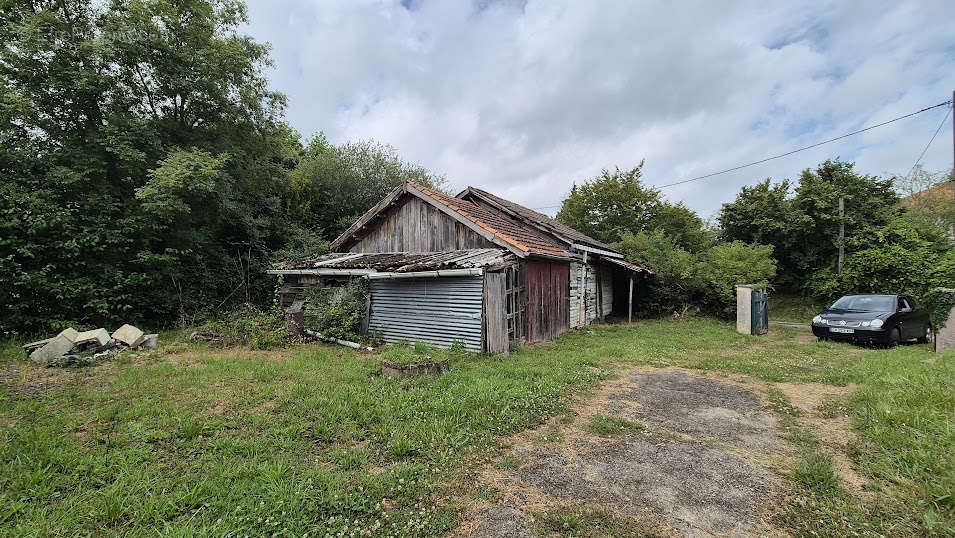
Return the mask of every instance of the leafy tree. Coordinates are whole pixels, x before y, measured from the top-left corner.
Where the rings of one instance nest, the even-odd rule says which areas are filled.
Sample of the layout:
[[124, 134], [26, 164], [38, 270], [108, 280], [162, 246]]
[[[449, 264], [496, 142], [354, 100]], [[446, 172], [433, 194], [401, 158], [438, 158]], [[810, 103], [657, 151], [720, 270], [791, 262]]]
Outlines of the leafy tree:
[[637, 232], [650, 229], [650, 225], [659, 210], [661, 202], [658, 192], [643, 185], [641, 180], [643, 161], [638, 166], [630, 170], [623, 171], [618, 168], [613, 171], [603, 170], [599, 176], [580, 185], [574, 185], [568, 197], [564, 200], [561, 208], [556, 217], [558, 221], [599, 240], [609, 243], [620, 241], [625, 232]]
[[674, 204], [663, 202], [658, 207], [656, 212], [652, 217], [648, 228], [654, 230], [662, 230], [673, 239], [678, 245], [692, 252], [700, 252], [713, 244], [716, 239], [715, 234], [706, 225], [703, 219], [681, 202]]
[[936, 227], [949, 236], [950, 240], [955, 241], [955, 172], [927, 172], [919, 165], [909, 176], [894, 179], [896, 187], [903, 197], [902, 203], [912, 218], [917, 220], [927, 227]]
[[336, 146], [331, 144], [320, 134], [306, 146], [302, 159], [292, 173], [292, 184], [291, 211], [297, 222], [331, 240], [336, 237], [389, 192], [404, 181], [410, 180], [430, 188], [441, 189], [445, 187], [445, 179], [420, 166], [404, 162], [392, 147], [372, 141], [364, 141]]
[[724, 204], [718, 217], [721, 239], [725, 241], [742, 241], [746, 243], [770, 245], [774, 245], [774, 256], [778, 263], [782, 279], [789, 279], [794, 272], [795, 261], [793, 257], [795, 248], [793, 228], [797, 217], [791, 196], [792, 184], [787, 180], [774, 184], [769, 178], [753, 186], [744, 186], [733, 202]]
[[838, 201], [841, 195], [845, 200], [845, 215], [844, 220], [847, 252], [858, 250], [869, 244], [872, 234], [900, 215], [899, 197], [893, 188], [892, 180], [857, 173], [854, 169], [854, 163], [827, 160], [814, 170], [807, 169], [801, 174], [793, 202], [795, 217], [793, 221], [792, 256], [794, 276], [799, 275], [810, 276], [820, 269], [835, 268], [837, 264], [840, 220], [838, 210]]
[[905, 219], [896, 219], [883, 228], [873, 233], [867, 246], [847, 255], [842, 274], [829, 269], [818, 272], [812, 281], [812, 290], [817, 297], [832, 300], [842, 295], [856, 293], [899, 293], [924, 299], [935, 287], [951, 287], [955, 280], [955, 251], [936, 240], [936, 236], [926, 232], [919, 222]]
[[845, 197], [845, 246], [847, 253], [866, 248], [876, 233], [902, 214], [898, 196], [893, 189], [892, 181], [857, 173], [852, 162], [826, 161], [815, 168], [803, 170], [795, 189], [789, 181], [774, 184], [768, 179], [752, 187], [744, 187], [733, 202], [724, 205], [718, 218], [722, 240], [772, 245], [780, 268], [779, 284], [796, 290], [811, 291], [811, 285], [818, 271], [834, 271], [837, 263], [839, 228], [838, 200], [840, 196]]
[[638, 166], [625, 172], [618, 168], [613, 171], [603, 170], [600, 175], [579, 185], [574, 185], [569, 196], [565, 199], [557, 216], [557, 220], [590, 236], [608, 243], [620, 242], [626, 234], [662, 229], [683, 248], [696, 252], [706, 247], [713, 239], [706, 229], [702, 219], [682, 203], [672, 204], [661, 199], [660, 193], [654, 189], [645, 187], [641, 181], [643, 161]]
[[82, 326], [115, 324], [121, 321], [158, 323], [230, 300], [264, 298], [271, 284], [262, 278], [253, 282], [269, 251], [283, 244], [287, 228], [282, 203], [288, 190], [287, 173], [298, 157], [297, 137], [280, 121], [285, 97], [269, 90], [262, 70], [269, 64], [268, 48], [237, 32], [247, 19], [244, 4], [231, 0], [113, 0], [105, 4], [79, 0], [30, 0], [0, 3], [0, 141], [0, 194], [0, 303], [9, 305], [0, 316], [3, 330], [34, 331], [54, 329], [70, 321]]

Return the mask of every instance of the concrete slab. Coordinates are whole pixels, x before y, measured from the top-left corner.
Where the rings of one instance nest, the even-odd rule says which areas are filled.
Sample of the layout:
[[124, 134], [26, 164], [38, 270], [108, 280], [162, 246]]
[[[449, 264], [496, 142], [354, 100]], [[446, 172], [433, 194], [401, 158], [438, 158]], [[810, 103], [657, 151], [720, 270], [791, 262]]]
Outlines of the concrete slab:
[[31, 353], [30, 357], [32, 361], [41, 366], [48, 366], [56, 360], [70, 352], [74, 348], [74, 343], [66, 335], [60, 334], [50, 340], [47, 344]]
[[143, 341], [140, 345], [140, 348], [145, 349], [154, 349], [158, 348], [158, 334], [149, 334], [144, 336]]
[[134, 326], [125, 323], [112, 334], [112, 338], [132, 348], [140, 345], [143, 341], [145, 335], [142, 331]]
[[100, 328], [76, 334], [78, 335], [73, 340], [75, 346], [89, 345], [102, 346], [107, 345], [111, 339], [109, 332], [104, 328]]
[[76, 330], [71, 327], [69, 327], [60, 332], [58, 336], [64, 336], [70, 340], [74, 342], [79, 334]]

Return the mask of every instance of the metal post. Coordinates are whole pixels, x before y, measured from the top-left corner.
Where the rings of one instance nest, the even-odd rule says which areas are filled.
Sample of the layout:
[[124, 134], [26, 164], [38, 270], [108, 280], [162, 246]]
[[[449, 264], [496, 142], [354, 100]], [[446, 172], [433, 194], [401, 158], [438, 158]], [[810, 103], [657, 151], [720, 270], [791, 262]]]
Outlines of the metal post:
[[633, 287], [634, 285], [632, 276], [630, 276], [629, 281], [628, 309], [628, 323], [632, 323], [632, 315], [633, 293]]
[[839, 236], [838, 269], [838, 273], [842, 273], [844, 262], [844, 247], [845, 233], [844, 212], [845, 208], [844, 203], [844, 197], [840, 195], [839, 202], [839, 219], [840, 223]]

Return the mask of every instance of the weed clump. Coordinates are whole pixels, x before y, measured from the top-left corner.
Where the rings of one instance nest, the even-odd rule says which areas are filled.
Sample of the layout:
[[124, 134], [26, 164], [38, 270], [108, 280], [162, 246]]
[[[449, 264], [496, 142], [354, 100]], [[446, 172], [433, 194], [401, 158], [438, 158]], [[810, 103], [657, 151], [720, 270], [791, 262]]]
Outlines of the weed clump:
[[202, 339], [224, 346], [246, 345], [252, 349], [270, 349], [287, 345], [287, 334], [282, 316], [277, 310], [262, 310], [251, 304], [245, 304], [236, 310], [223, 314], [200, 326], [195, 334], [202, 335]]
[[645, 428], [642, 424], [611, 416], [602, 414], [592, 416], [587, 426], [589, 432], [599, 436], [606, 437], [615, 436], [630, 432], [642, 432]]
[[355, 278], [340, 286], [313, 287], [307, 298], [304, 315], [305, 327], [317, 332], [326, 337], [357, 341], [361, 339], [362, 327], [362, 322], [365, 316], [367, 302], [370, 289], [367, 279]]

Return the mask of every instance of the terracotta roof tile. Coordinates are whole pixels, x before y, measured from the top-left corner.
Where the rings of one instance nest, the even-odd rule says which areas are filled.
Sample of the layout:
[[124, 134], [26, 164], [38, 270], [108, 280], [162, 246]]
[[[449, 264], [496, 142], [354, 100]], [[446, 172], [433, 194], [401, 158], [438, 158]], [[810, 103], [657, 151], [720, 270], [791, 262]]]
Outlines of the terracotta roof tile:
[[528, 225], [508, 218], [503, 215], [480, 206], [470, 201], [458, 198], [409, 182], [409, 185], [446, 206], [477, 225], [491, 233], [496, 237], [524, 252], [535, 255], [552, 256], [565, 258], [570, 257], [564, 246], [555, 240], [549, 238]]
[[514, 213], [520, 217], [548, 230], [556, 235], [578, 243], [597, 248], [617, 252], [612, 246], [590, 237], [546, 215], [508, 200], [499, 197], [481, 189], [469, 186], [465, 193], [469, 191], [485, 199], [489, 203]]

